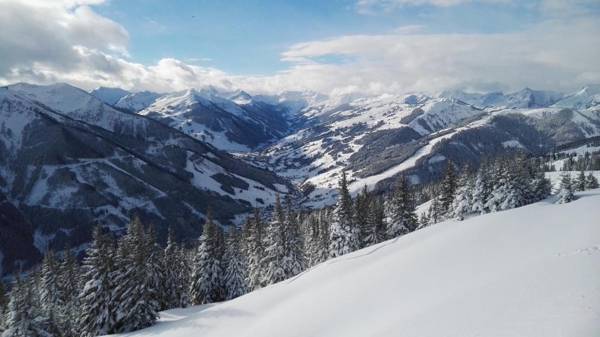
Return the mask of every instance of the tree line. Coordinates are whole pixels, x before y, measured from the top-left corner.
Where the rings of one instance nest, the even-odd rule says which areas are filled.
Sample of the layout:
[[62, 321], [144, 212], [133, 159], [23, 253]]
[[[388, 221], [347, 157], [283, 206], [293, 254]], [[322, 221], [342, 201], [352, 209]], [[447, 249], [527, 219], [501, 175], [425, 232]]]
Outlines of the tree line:
[[[213, 221], [209, 211], [201, 235], [194, 247], [187, 247], [176, 242], [170, 231], [165, 247], [159, 246], [152, 226], [145, 226], [137, 217], [132, 220], [125, 235], [119, 238], [98, 227], [81, 263], [69, 250], [58, 256], [52, 252], [47, 253], [40, 267], [23, 277], [18, 276], [8, 294], [0, 284], [0, 328], [3, 337], [93, 336], [137, 330], [152, 325], [161, 310], [216, 302], [232, 299], [257, 289], [288, 279], [321, 262], [397, 237], [446, 219], [458, 219], [518, 207], [544, 199], [553, 191], [550, 181], [544, 177], [543, 163], [518, 154], [485, 161], [478, 169], [458, 168], [449, 163], [440, 183], [430, 186], [427, 194], [431, 196], [428, 207], [422, 206], [421, 217], [417, 216], [416, 206], [424, 192], [411, 185], [406, 177], [400, 175], [390, 193], [376, 194], [365, 189], [352, 198], [345, 171], [340, 176], [336, 206], [313, 210], [299, 210], [288, 197], [283, 202], [277, 197], [271, 217], [267, 221], [257, 208], [240, 229], [232, 227], [225, 230]], [[575, 180], [564, 174], [557, 195], [557, 202], [568, 202], [574, 199], [574, 191], [597, 187], [599, 182], [592, 176], [581, 173]]]

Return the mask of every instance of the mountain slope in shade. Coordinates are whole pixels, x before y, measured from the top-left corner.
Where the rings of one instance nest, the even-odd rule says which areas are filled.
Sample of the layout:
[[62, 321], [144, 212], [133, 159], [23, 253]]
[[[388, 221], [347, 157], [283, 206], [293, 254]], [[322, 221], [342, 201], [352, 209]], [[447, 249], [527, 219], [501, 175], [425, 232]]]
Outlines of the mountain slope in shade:
[[580, 199], [568, 204], [556, 205], [549, 200], [512, 210], [470, 218], [464, 221], [446, 221], [389, 241], [325, 262], [295, 277], [228, 302], [163, 312], [160, 321], [152, 328], [118, 336], [126, 337], [250, 336], [273, 337], [331, 336], [360, 337], [364, 336], [447, 337], [482, 336], [495, 337], [517, 336], [574, 337], [596, 337], [600, 332], [600, 272], [600, 227], [596, 221], [600, 216], [600, 189], [579, 194]]
[[[178, 236], [190, 239], [199, 234], [207, 209], [211, 208], [217, 220], [224, 225], [235, 223], [238, 215], [247, 213], [255, 206], [267, 205], [273, 202], [277, 193], [286, 193], [293, 190], [293, 186], [273, 173], [252, 166], [210, 146], [149, 118], [116, 110], [83, 91], [67, 85], [40, 86], [17, 85], [0, 88], [0, 191], [34, 228], [22, 242], [13, 242], [27, 248], [33, 244], [40, 252], [50, 248], [58, 250], [68, 246], [75, 247], [88, 241], [93, 224], [101, 224], [115, 231], [122, 231], [132, 215], [138, 214], [145, 222], [155, 224], [163, 239], [168, 227], [173, 227]], [[0, 251], [6, 257], [3, 261], [4, 271], [12, 271], [17, 261], [9, 257], [9, 247], [0, 240]], [[25, 260], [26, 265], [34, 260]], [[29, 257], [36, 258], [32, 252]]]

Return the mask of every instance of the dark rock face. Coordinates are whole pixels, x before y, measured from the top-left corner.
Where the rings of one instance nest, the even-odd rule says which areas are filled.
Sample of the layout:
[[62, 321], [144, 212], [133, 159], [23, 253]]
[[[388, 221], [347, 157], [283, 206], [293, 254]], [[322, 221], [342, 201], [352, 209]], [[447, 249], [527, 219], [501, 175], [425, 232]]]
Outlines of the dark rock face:
[[[253, 206], [271, 199], [279, 192], [293, 191], [293, 186], [283, 179], [270, 172], [253, 166], [147, 117], [120, 112], [105, 105], [88, 105], [75, 111], [66, 110], [58, 111], [9, 87], [0, 89], [0, 190], [6, 197], [2, 205], [2, 234], [0, 244], [5, 272], [16, 269], [21, 260], [30, 263], [40, 258], [40, 250], [79, 247], [89, 241], [93, 225], [99, 224], [119, 233], [123, 231], [131, 216], [138, 215], [144, 223], [155, 225], [160, 238], [164, 239], [170, 226], [181, 240], [191, 240], [200, 234], [206, 212], [210, 207], [216, 220], [225, 225], [232, 224], [236, 215], [250, 212]], [[76, 88], [67, 88], [68, 92], [75, 95]]]

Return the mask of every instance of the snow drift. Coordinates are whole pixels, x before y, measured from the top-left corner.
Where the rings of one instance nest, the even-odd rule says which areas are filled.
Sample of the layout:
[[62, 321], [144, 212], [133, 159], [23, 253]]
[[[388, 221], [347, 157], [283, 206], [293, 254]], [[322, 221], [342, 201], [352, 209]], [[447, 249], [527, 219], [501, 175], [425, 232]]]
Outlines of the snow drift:
[[295, 336], [403, 336], [434, 337], [497, 336], [600, 336], [600, 193], [600, 189], [579, 194], [580, 199], [568, 204], [557, 205], [546, 201], [507, 211], [471, 218], [461, 222], [447, 221], [321, 264], [296, 277], [224, 303], [163, 312], [156, 326], [122, 336], [137, 337], [168, 337]]

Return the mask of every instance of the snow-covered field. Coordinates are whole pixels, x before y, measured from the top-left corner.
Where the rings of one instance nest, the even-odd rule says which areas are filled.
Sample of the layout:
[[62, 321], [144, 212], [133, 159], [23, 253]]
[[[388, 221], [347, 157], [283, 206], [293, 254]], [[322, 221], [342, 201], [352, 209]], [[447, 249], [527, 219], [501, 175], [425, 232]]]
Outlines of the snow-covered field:
[[580, 198], [573, 203], [558, 205], [545, 201], [517, 209], [471, 218], [461, 222], [446, 221], [402, 237], [321, 264], [294, 278], [224, 303], [163, 312], [159, 323], [148, 329], [124, 335], [130, 337], [231, 337], [254, 336], [267, 337], [306, 336], [335, 337], [370, 336], [437, 337], [500, 336], [504, 337], [543, 336], [600, 337], [600, 207], [600, 188], [592, 191], [578, 194]]

